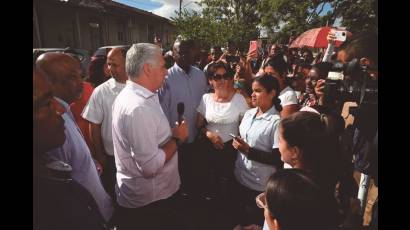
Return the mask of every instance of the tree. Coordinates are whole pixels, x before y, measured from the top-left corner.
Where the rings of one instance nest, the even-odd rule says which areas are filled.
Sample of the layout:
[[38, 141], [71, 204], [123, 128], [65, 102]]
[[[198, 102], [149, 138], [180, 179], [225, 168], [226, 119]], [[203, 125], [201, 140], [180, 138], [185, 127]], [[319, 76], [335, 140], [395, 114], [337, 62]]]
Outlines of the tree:
[[[198, 3], [203, 9], [202, 13], [183, 11], [180, 18], [172, 18], [180, 34], [193, 39], [200, 41], [203, 47], [208, 47], [212, 45], [224, 45], [229, 40], [234, 40], [243, 51], [247, 49], [249, 41], [259, 37], [259, 25], [267, 29], [268, 35], [271, 39], [280, 43], [286, 43], [291, 35], [299, 35], [305, 31], [310, 29], [327, 25], [332, 26], [337, 19], [341, 19], [341, 26], [343, 26], [353, 33], [355, 33], [365, 30], [373, 30], [377, 31], [377, 0], [274, 0], [202, 0]], [[324, 15], [325, 4], [332, 6], [330, 10]]]
[[[288, 41], [290, 34], [299, 35], [309, 29], [329, 25], [333, 25], [337, 18], [341, 19], [341, 25], [345, 27], [350, 31], [354, 33], [365, 30], [377, 30], [377, 0], [313, 0], [309, 1], [293, 0], [261, 0], [259, 7], [261, 18], [261, 25], [267, 29], [270, 36], [281, 42]], [[330, 4], [331, 10], [324, 15], [322, 14], [325, 4]]]
[[341, 17], [343, 26], [347, 27], [347, 29], [353, 33], [370, 30], [371, 31], [378, 31], [377, 5], [377, 0], [357, 0], [353, 1], [343, 0], [336, 0], [332, 2], [333, 12], [331, 16], [332, 18]]
[[257, 11], [258, 7], [258, 0], [203, 0], [199, 2], [203, 9], [202, 13], [194, 12], [191, 13], [185, 10], [181, 13], [181, 17], [175, 18], [171, 18], [176, 26], [181, 35], [197, 40], [202, 44], [202, 47], [209, 47], [212, 45], [225, 45], [228, 40], [232, 40], [243, 50], [247, 49], [250, 40], [258, 39], [259, 34], [259, 30], [258, 26], [260, 22], [260, 18]]

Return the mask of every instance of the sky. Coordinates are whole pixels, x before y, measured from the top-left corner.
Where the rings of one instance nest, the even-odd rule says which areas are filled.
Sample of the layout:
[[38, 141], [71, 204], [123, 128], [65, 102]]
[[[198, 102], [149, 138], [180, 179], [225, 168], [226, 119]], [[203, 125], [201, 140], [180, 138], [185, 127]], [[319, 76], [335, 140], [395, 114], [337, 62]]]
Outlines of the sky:
[[[179, 0], [112, 0], [116, 2], [117, 2], [137, 8], [145, 10], [166, 18], [170, 19], [170, 17], [174, 17], [178, 15], [174, 12], [179, 10]], [[201, 10], [199, 6], [192, 0], [183, 0], [182, 3], [182, 8], [185, 8], [189, 10], [194, 10], [199, 11]]]
[[[175, 17], [178, 15], [174, 12], [179, 10], [179, 0], [112, 0], [126, 5], [145, 10], [166, 18], [170, 19], [171, 17]], [[196, 4], [194, 0], [182, 0], [182, 8], [187, 8], [185, 9], [192, 10], [201, 11], [201, 7]], [[332, 9], [330, 4], [326, 3], [321, 14], [319, 15], [324, 15]], [[340, 20], [336, 20], [334, 26], [340, 26]]]

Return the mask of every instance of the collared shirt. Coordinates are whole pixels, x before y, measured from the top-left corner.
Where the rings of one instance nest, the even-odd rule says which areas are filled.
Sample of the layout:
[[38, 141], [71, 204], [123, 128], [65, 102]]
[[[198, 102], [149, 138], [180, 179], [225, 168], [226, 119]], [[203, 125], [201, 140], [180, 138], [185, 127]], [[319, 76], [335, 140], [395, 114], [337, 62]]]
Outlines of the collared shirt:
[[112, 139], [112, 106], [116, 97], [121, 91], [125, 86], [125, 84], [118, 82], [113, 78], [111, 78], [105, 82], [97, 87], [92, 94], [89, 100], [82, 113], [82, 117], [87, 120], [93, 123], [97, 124], [101, 124], [101, 134], [104, 147], [105, 151], [108, 155], [112, 156], [114, 155], [114, 151]]
[[114, 149], [114, 153], [117, 171], [117, 183], [116, 187], [117, 201], [121, 206], [128, 208], [136, 208], [141, 207], [158, 200], [169, 198], [179, 189], [180, 181], [178, 170], [178, 156], [177, 152], [168, 162], [165, 162], [165, 153], [160, 147], [168, 141], [172, 135], [168, 121], [161, 108], [159, 101], [158, 96], [142, 86], [131, 81], [127, 81], [126, 87], [119, 94], [113, 104], [113, 116], [112, 125]]
[[[239, 127], [240, 135], [249, 146], [266, 152], [271, 152], [273, 148], [278, 148], [278, 128], [280, 120], [279, 112], [273, 106], [271, 108], [259, 117], [255, 117], [258, 110], [258, 108], [251, 109], [246, 112]], [[246, 155], [238, 151], [238, 156], [235, 164], [235, 168], [234, 172], [237, 180], [243, 185], [253, 190], [260, 191], [264, 191], [269, 176], [276, 171], [276, 167], [248, 159]]]
[[161, 106], [168, 120], [171, 127], [174, 127], [176, 122], [178, 121], [177, 104], [183, 102], [185, 106], [184, 117], [188, 124], [189, 132], [189, 137], [186, 143], [192, 143], [197, 135], [196, 118], [197, 113], [196, 110], [202, 98], [202, 95], [207, 92], [207, 81], [203, 72], [195, 67], [191, 66], [188, 74], [175, 63], [168, 71], [165, 82], [159, 93]]
[[107, 222], [111, 218], [113, 211], [113, 205], [112, 200], [108, 194], [105, 191], [103, 187], [89, 149], [82, 135], [80, 130], [76, 124], [73, 116], [67, 103], [60, 99], [55, 97], [56, 100], [64, 107], [66, 112], [62, 116], [64, 121], [66, 140], [63, 146], [49, 151], [48, 153], [50, 157], [60, 160], [72, 166], [72, 178], [85, 187], [93, 196], [99, 208], [101, 213]]

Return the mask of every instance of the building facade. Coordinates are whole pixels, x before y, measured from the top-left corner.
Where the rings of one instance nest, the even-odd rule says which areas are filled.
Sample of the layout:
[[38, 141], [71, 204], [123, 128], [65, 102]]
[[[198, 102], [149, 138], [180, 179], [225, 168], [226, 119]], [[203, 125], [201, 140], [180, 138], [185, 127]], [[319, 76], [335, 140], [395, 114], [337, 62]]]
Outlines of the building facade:
[[91, 54], [99, 47], [109, 45], [123, 45], [144, 42], [154, 43], [154, 37], [161, 38], [163, 46], [169, 47], [172, 43], [176, 35], [175, 34], [176, 29], [168, 19], [143, 10], [138, 9], [109, 0], [33, 0], [33, 48], [61, 48], [66, 47], [79, 48], [89, 50]]

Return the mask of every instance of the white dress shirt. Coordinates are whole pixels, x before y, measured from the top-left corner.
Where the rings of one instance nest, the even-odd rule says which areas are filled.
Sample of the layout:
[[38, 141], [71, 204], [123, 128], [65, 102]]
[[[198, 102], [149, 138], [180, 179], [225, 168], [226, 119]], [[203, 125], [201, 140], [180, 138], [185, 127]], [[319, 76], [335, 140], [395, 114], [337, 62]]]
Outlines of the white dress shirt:
[[116, 97], [121, 91], [125, 86], [125, 84], [118, 82], [113, 78], [111, 78], [102, 84], [95, 88], [87, 104], [84, 108], [82, 113], [82, 117], [87, 120], [95, 124], [101, 124], [101, 134], [104, 147], [105, 151], [108, 155], [113, 156], [114, 152], [112, 134], [112, 106]]
[[72, 170], [71, 175], [73, 179], [85, 187], [93, 196], [102, 214], [106, 221], [110, 219], [113, 213], [113, 205], [111, 197], [106, 192], [103, 187], [93, 160], [89, 149], [84, 139], [80, 130], [75, 122], [74, 118], [67, 103], [60, 99], [55, 97], [56, 100], [64, 107], [66, 112], [62, 116], [64, 121], [66, 140], [62, 147], [51, 150], [47, 153], [54, 159], [60, 160], [72, 166]]
[[114, 102], [113, 107], [112, 129], [113, 133], [114, 153], [117, 171], [117, 183], [116, 187], [117, 201], [121, 206], [128, 208], [138, 208], [159, 200], [169, 198], [179, 189], [180, 181], [178, 170], [178, 154], [176, 153], [169, 161], [165, 163], [165, 153], [160, 147], [168, 141], [172, 135], [168, 121], [162, 110], [159, 102], [158, 95], [153, 93], [147, 89], [131, 81], [127, 81], [126, 87], [120, 93]]

